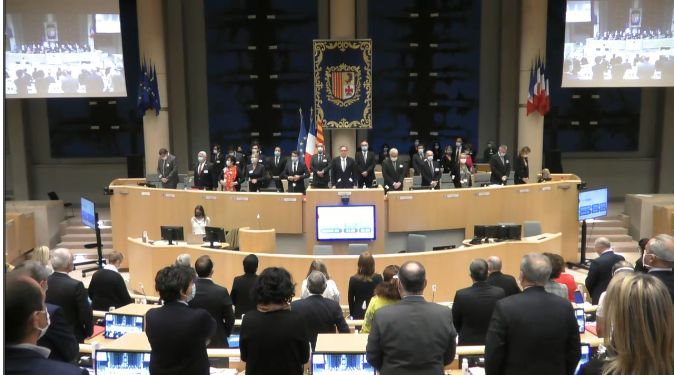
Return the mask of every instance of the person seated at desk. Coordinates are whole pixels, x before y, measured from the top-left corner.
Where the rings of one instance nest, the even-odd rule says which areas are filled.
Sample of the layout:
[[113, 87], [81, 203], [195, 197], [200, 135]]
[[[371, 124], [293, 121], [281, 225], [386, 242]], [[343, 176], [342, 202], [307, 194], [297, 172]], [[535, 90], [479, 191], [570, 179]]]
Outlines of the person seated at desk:
[[364, 318], [365, 312], [374, 294], [374, 290], [379, 284], [383, 282], [382, 276], [375, 272], [375, 261], [371, 253], [366, 251], [359, 256], [357, 267], [357, 273], [349, 279], [348, 294], [349, 313], [352, 319], [361, 320]]
[[309, 177], [310, 174], [305, 164], [299, 161], [299, 152], [294, 150], [291, 154], [291, 161], [287, 163], [280, 177], [288, 180], [288, 192], [293, 193], [300, 193], [305, 194], [306, 191], [304, 183], [305, 179]]
[[257, 272], [259, 261], [255, 254], [250, 254], [245, 257], [243, 261], [244, 275], [238, 276], [234, 278], [233, 285], [231, 291], [231, 296], [235, 309], [235, 319], [241, 319], [243, 315], [256, 308], [251, 292], [254, 285], [258, 277]]
[[221, 187], [222, 191], [240, 191], [240, 185], [242, 181], [240, 177], [239, 170], [236, 163], [236, 157], [231, 155], [227, 155], [225, 162], [225, 167], [218, 177]]
[[455, 188], [468, 188], [473, 186], [472, 179], [472, 172], [471, 167], [467, 165], [468, 156], [462, 153], [460, 156], [460, 163], [453, 166], [451, 175]]
[[157, 274], [155, 280], [155, 288], [164, 304], [162, 307], [149, 310], [146, 315], [146, 333], [151, 348], [150, 373], [154, 375], [184, 374], [197, 375], [209, 375], [210, 367], [206, 346], [209, 340], [216, 332], [216, 323], [207, 310], [189, 307], [188, 303], [194, 298], [196, 291], [194, 269], [187, 267], [174, 265], [161, 269]]
[[517, 282], [513, 276], [502, 273], [502, 261], [499, 257], [493, 256], [487, 259], [489, 276], [486, 281], [489, 285], [502, 288], [505, 292], [507, 297], [521, 293], [520, 287], [519, 287]]
[[528, 156], [531, 151], [529, 147], [525, 145], [520, 151], [518, 156], [515, 160], [514, 167], [514, 181], [515, 185], [528, 183], [529, 179], [529, 175]]
[[192, 232], [194, 234], [201, 234], [205, 235], [205, 227], [210, 226], [210, 218], [205, 215], [205, 211], [202, 205], [196, 205], [193, 218], [191, 218]]
[[401, 301], [401, 297], [398, 288], [398, 279], [399, 267], [396, 265], [388, 265], [383, 272], [383, 282], [377, 285], [374, 292], [374, 296], [370, 301], [367, 307], [364, 318], [364, 325], [362, 328], [362, 333], [369, 333], [371, 330], [376, 311], [382, 307], [397, 303]]
[[442, 173], [441, 169], [439, 167], [439, 163], [434, 160], [433, 152], [430, 150], [426, 150], [426, 158], [419, 167], [422, 179], [421, 184], [422, 187], [429, 186], [434, 189], [439, 188], [440, 181]]
[[259, 154], [255, 153], [251, 155], [251, 164], [246, 167], [246, 174], [249, 186], [248, 189], [249, 192], [258, 192], [264, 185], [266, 177], [266, 169], [264, 165], [259, 160]]
[[568, 301], [568, 290], [567, 286], [556, 281], [555, 281], [561, 274], [561, 268], [558, 262], [555, 261], [554, 254], [548, 253], [543, 253], [543, 255], [547, 257], [550, 263], [551, 267], [551, 272], [549, 280], [546, 283], [544, 287], [545, 291], [549, 293], [554, 294]]
[[390, 150], [390, 157], [386, 159], [382, 162], [382, 175], [384, 179], [384, 188], [386, 192], [393, 191], [403, 191], [404, 179], [408, 173], [408, 166], [398, 158], [399, 153], [397, 149], [394, 148]]
[[206, 151], [200, 151], [198, 155], [198, 161], [195, 165], [194, 170], [194, 187], [204, 190], [212, 190], [217, 186], [217, 182], [215, 180], [217, 176], [214, 174], [213, 167], [212, 163], [208, 162], [207, 155]]
[[355, 161], [351, 157], [347, 156], [348, 148], [345, 146], [340, 146], [340, 156], [333, 159], [331, 169], [331, 179], [332, 189], [340, 188], [341, 189], [347, 188], [348, 189], [358, 187], [358, 177], [356, 171]]
[[133, 299], [130, 296], [127, 285], [119, 271], [124, 258], [123, 254], [115, 251], [109, 255], [107, 264], [102, 269], [95, 271], [88, 288], [88, 295], [91, 300], [91, 306], [93, 310], [102, 311], [109, 311], [110, 307], [118, 308], [133, 303]]
[[[340, 299], [340, 293], [335, 282], [331, 280], [328, 272], [327, 267], [323, 261], [319, 259], [312, 261], [308, 270], [307, 277], [314, 271], [319, 271], [323, 273], [326, 277], [327, 281], [327, 286], [323, 294], [323, 297], [334, 300], [339, 303]], [[302, 281], [301, 292], [301, 298], [308, 298], [310, 294], [307, 287], [307, 281], [306, 279]]]

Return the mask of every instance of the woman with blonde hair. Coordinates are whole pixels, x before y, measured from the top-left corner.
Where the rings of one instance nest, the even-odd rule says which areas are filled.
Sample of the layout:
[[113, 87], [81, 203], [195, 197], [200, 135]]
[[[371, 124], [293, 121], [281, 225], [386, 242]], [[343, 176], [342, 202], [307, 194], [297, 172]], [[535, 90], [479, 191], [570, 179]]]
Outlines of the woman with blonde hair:
[[362, 333], [369, 333], [371, 329], [373, 320], [378, 309], [382, 307], [400, 302], [402, 298], [400, 295], [398, 288], [398, 275], [400, 268], [396, 265], [389, 265], [384, 269], [383, 274], [384, 281], [375, 288], [375, 296], [370, 301], [365, 314], [364, 325], [362, 329]]
[[348, 292], [348, 297], [349, 313], [352, 318], [356, 320], [363, 320], [367, 306], [374, 294], [374, 290], [379, 284], [383, 282], [382, 276], [375, 272], [375, 263], [374, 258], [370, 252], [363, 252], [358, 259], [358, 267], [356, 275], [352, 276], [349, 281]]
[[[331, 299], [339, 303], [340, 301], [340, 293], [335, 282], [331, 280], [328, 272], [327, 267], [323, 261], [319, 259], [312, 261], [306, 276], [308, 278], [310, 274], [314, 271], [318, 271], [322, 273], [326, 276], [327, 281], [327, 285], [326, 289], [323, 294], [323, 297], [326, 298]], [[301, 298], [304, 299], [309, 297], [310, 293], [307, 287], [307, 282], [306, 278], [302, 281], [301, 292]]]
[[660, 280], [647, 274], [632, 274], [626, 273], [618, 277], [614, 277], [609, 285], [605, 299], [604, 332], [611, 332], [605, 340], [607, 351], [607, 359], [594, 360], [582, 367], [579, 373], [585, 375], [674, 375], [674, 304], [666, 287]]
[[40, 262], [46, 266], [49, 275], [51, 275], [54, 271], [51, 265], [50, 258], [50, 251], [49, 247], [45, 246], [39, 246], [34, 249], [31, 256], [31, 260]]

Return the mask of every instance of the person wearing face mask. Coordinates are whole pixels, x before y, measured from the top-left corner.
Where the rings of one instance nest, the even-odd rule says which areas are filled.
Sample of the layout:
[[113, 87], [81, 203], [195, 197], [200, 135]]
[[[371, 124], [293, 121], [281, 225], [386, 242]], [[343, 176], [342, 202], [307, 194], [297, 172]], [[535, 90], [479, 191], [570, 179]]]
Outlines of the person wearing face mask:
[[280, 177], [288, 180], [288, 192], [293, 193], [300, 193], [305, 194], [305, 189], [304, 180], [310, 176], [310, 174], [305, 164], [299, 160], [299, 152], [294, 150], [291, 154], [291, 161], [287, 163]]
[[192, 231], [193, 234], [200, 234], [205, 235], [205, 228], [210, 226], [210, 218], [205, 215], [205, 211], [202, 205], [196, 205], [193, 218], [191, 219]]
[[389, 146], [386, 142], [382, 147], [382, 151], [379, 155], [379, 164], [381, 164], [383, 165], [384, 160], [388, 158], [389, 158]]
[[332, 170], [331, 177], [331, 181], [332, 189], [345, 189], [357, 188], [358, 184], [358, 174], [356, 173], [355, 160], [348, 156], [348, 148], [343, 145], [340, 148], [340, 156], [333, 159], [331, 169]]
[[472, 148], [472, 145], [473, 144], [469, 143], [465, 145], [464, 152], [463, 152], [466, 156], [466, 163], [472, 170], [473, 166], [473, 162], [475, 159], [474, 154], [475, 154]]
[[[252, 143], [251, 152], [251, 160], [253, 154], [257, 154], [258, 158], [258, 163], [262, 164], [266, 169], [266, 159], [265, 155], [262, 154], [260, 146], [258, 142], [254, 142]], [[251, 162], [252, 164], [252, 159]]]
[[440, 143], [436, 141], [437, 142], [434, 142], [433, 148], [432, 150], [434, 154], [434, 160], [440, 163], [442, 160], [443, 154]]
[[484, 151], [483, 156], [483, 163], [489, 163], [491, 159], [491, 158], [497, 151], [493, 141], [489, 141], [487, 145], [487, 147]]
[[529, 147], [525, 146], [520, 151], [518, 156], [515, 160], [514, 165], [514, 181], [515, 185], [522, 184], [527, 184], [529, 180], [529, 175], [528, 156], [531, 151]]
[[225, 161], [226, 155], [221, 152], [221, 147], [219, 144], [215, 144], [213, 148], [213, 152], [210, 159], [211, 164], [213, 164], [213, 170], [214, 176], [219, 176], [225, 166]]
[[455, 165], [452, 170], [452, 174], [451, 175], [455, 188], [468, 188], [473, 186], [472, 181], [472, 168], [467, 165], [468, 155], [461, 153], [459, 158], [460, 163]]
[[170, 154], [164, 147], [159, 150], [159, 156], [157, 172], [161, 181], [162, 185], [161, 187], [167, 189], [176, 189], [179, 180], [178, 171], [178, 162], [175, 156]]
[[374, 169], [376, 164], [375, 153], [369, 150], [369, 143], [365, 138], [361, 143], [361, 149], [355, 156], [355, 162], [356, 172], [358, 176], [358, 187], [363, 188], [372, 188], [372, 184], [375, 179], [375, 174]]
[[664, 234], [660, 234], [651, 239], [646, 246], [642, 260], [643, 265], [648, 269], [648, 274], [657, 278], [664, 283], [670, 294], [674, 304], [674, 274], [673, 270], [674, 266], [674, 236]]
[[218, 179], [220, 182], [221, 187], [223, 191], [240, 191], [240, 186], [243, 181], [240, 177], [239, 170], [236, 163], [236, 156], [228, 155], [225, 162], [225, 167], [219, 176]]
[[260, 188], [264, 186], [266, 171], [265, 167], [260, 160], [258, 154], [255, 153], [251, 155], [251, 164], [246, 167], [246, 178], [248, 181], [248, 192], [258, 192]]
[[458, 162], [460, 154], [464, 152], [464, 148], [463, 141], [461, 137], [457, 137], [454, 150], [454, 160]]
[[5, 325], [4, 329], [5, 347], [4, 356], [5, 368], [5, 374], [37, 375], [41, 374], [60, 375], [87, 375], [88, 371], [71, 364], [48, 359], [51, 353], [49, 349], [38, 345], [38, 341], [45, 336], [50, 327], [50, 316], [45, 301], [45, 292], [36, 281], [27, 275], [15, 274], [17, 275], [8, 274], [5, 286]]
[[507, 150], [507, 146], [501, 145], [497, 154], [493, 155], [490, 161], [490, 170], [491, 168], [490, 182], [491, 184], [506, 185], [507, 181], [510, 171], [510, 162], [508, 157], [506, 154]]
[[412, 166], [414, 170], [414, 175], [416, 176], [420, 176], [421, 174], [421, 170], [422, 166], [426, 160], [424, 159], [426, 159], [424, 151], [424, 146], [423, 144], [419, 144], [417, 148], [417, 153], [416, 153], [411, 157], [412, 161]]
[[426, 160], [422, 162], [419, 167], [421, 174], [422, 179], [421, 184], [422, 187], [429, 186], [433, 189], [440, 189], [440, 182], [442, 171], [439, 167], [439, 163], [434, 160], [433, 150], [426, 150]]
[[413, 146], [410, 147], [409, 152], [410, 159], [412, 159], [414, 155], [416, 155], [417, 154], [419, 145], [421, 144], [419, 139], [418, 138], [414, 140], [414, 142]]
[[595, 240], [595, 249], [598, 257], [591, 260], [591, 264], [585, 282], [586, 288], [591, 296], [593, 305], [597, 305], [601, 294], [606, 291], [612, 277], [612, 268], [617, 262], [625, 260], [623, 256], [615, 254], [610, 242], [606, 237], [600, 237]]
[[282, 180], [282, 174], [287, 164], [286, 159], [281, 156], [281, 149], [278, 145], [274, 150], [274, 155], [268, 167], [271, 179], [278, 192], [283, 193], [284, 191]]
[[164, 303], [162, 307], [149, 310], [146, 315], [146, 334], [151, 348], [150, 365], [150, 373], [157, 375], [179, 374], [208, 375], [211, 371], [207, 351], [207, 346], [211, 338], [216, 332], [216, 323], [207, 310], [189, 307], [189, 303], [194, 297], [196, 293], [195, 278], [195, 270], [189, 267], [172, 265], [164, 268], [157, 272], [155, 279], [155, 289]]
[[453, 153], [452, 148], [451, 146], [447, 146], [445, 149], [443, 157], [442, 156], [441, 166], [443, 170], [443, 173], [450, 173], [456, 163], [453, 157]]
[[317, 142], [317, 154], [312, 155], [310, 164], [311, 172], [313, 173], [312, 186], [313, 189], [327, 189], [330, 181], [331, 160], [326, 155], [324, 145], [322, 142]]
[[203, 190], [211, 190], [217, 187], [217, 179], [216, 181], [217, 174], [214, 173], [214, 166], [207, 159], [207, 153], [204, 151], [200, 151], [198, 155], [197, 162], [194, 168], [194, 187]]
[[234, 156], [240, 155], [241, 163], [243, 166], [247, 165], [248, 158], [246, 156], [243, 152], [243, 150], [242, 146], [239, 145], [236, 150], [236, 155]]
[[384, 180], [384, 188], [387, 193], [390, 191], [402, 191], [404, 179], [407, 176], [409, 167], [399, 159], [399, 153], [397, 149], [394, 148], [390, 150], [390, 158], [385, 159], [382, 164], [382, 173]]

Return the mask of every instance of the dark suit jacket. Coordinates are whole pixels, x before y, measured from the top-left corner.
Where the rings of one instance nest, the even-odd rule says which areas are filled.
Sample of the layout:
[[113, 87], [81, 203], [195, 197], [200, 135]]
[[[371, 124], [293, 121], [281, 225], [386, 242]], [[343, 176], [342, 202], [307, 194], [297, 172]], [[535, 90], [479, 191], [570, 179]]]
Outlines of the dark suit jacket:
[[217, 155], [213, 153], [211, 154], [210, 163], [213, 164], [213, 172], [215, 176], [218, 176], [226, 166], [226, 157], [227, 155], [221, 152]]
[[460, 146], [455, 146], [454, 144], [453, 151], [453, 159], [454, 163], [457, 163], [460, 158], [460, 154], [464, 152], [464, 146], [463, 144]]
[[[510, 162], [507, 155], [504, 155], [504, 160], [505, 164], [501, 162], [501, 157], [497, 153], [492, 156], [489, 163], [491, 171], [490, 183], [495, 184], [501, 184], [505, 185], [510, 172]], [[506, 181], [501, 180], [504, 175], [506, 177]]]
[[[434, 161], [433, 164], [433, 171], [431, 171], [430, 167], [427, 161], [424, 161], [419, 167], [422, 177], [421, 186], [430, 186], [432, 181], [440, 181], [442, 175], [442, 171], [439, 167], [439, 163]], [[440, 188], [439, 184], [434, 188], [438, 189]]]
[[529, 169], [528, 164], [522, 156], [517, 156], [514, 162], [514, 184], [524, 184], [523, 178], [529, 178]]
[[[367, 155], [367, 160], [365, 160], [365, 157], [362, 151], [355, 154], [356, 173], [358, 177], [359, 183], [359, 187], [364, 185], [368, 188], [372, 188], [372, 183], [375, 179], [375, 172], [374, 170], [376, 163], [375, 153], [368, 150]], [[367, 177], [362, 176], [362, 172], [367, 172]]]
[[291, 303], [291, 309], [300, 313], [306, 325], [312, 349], [314, 351], [318, 333], [335, 333], [335, 328], [340, 333], [350, 333], [350, 330], [345, 320], [340, 306], [338, 302], [325, 298], [321, 295], [312, 295], [305, 299], [296, 300]]
[[514, 277], [510, 275], [504, 274], [499, 271], [497, 272], [493, 272], [489, 275], [487, 279], [487, 283], [492, 286], [499, 287], [503, 289], [507, 297], [521, 293], [520, 287]]
[[[408, 173], [408, 166], [403, 162], [399, 159], [394, 163], [389, 157], [383, 161], [382, 166], [382, 173], [384, 180], [384, 189], [387, 191], [402, 191], [404, 179]], [[393, 184], [397, 182], [401, 183], [398, 189], [395, 189]]]
[[600, 256], [592, 260], [585, 282], [586, 287], [591, 296], [593, 305], [597, 305], [601, 294], [606, 291], [612, 277], [612, 268], [615, 263], [624, 260], [624, 257], [616, 254], [612, 251], [606, 251]]
[[356, 172], [355, 162], [353, 158], [346, 156], [346, 167], [345, 171], [342, 170], [341, 159], [341, 155], [333, 159], [331, 169], [331, 182], [333, 187], [340, 188], [352, 188], [358, 184], [358, 176]]
[[496, 302], [506, 297], [503, 289], [491, 286], [484, 282], [476, 282], [470, 287], [463, 289], [457, 291], [454, 300], [452, 308], [453, 323], [459, 335], [458, 340], [458, 345], [484, 345], [493, 310]]
[[[248, 182], [248, 192], [256, 192], [265, 185], [266, 177], [266, 169], [264, 165], [258, 162], [254, 169], [252, 164], [245, 167], [245, 175]], [[257, 180], [256, 184], [252, 183], [253, 178]]]
[[108, 311], [110, 307], [118, 308], [133, 303], [133, 299], [131, 298], [127, 287], [122, 275], [112, 270], [102, 269], [95, 272], [91, 280], [88, 290], [88, 295], [92, 302], [91, 306], [93, 310], [102, 311]]
[[193, 308], [198, 308], [206, 310], [215, 321], [216, 325], [215, 333], [211, 338], [207, 348], [229, 348], [227, 340], [231, 333], [235, 322], [235, 319], [232, 307], [233, 304], [227, 288], [217, 285], [211, 280], [199, 278], [196, 282], [196, 293], [194, 298], [189, 302], [189, 306]]
[[416, 153], [411, 157], [412, 161], [412, 167], [414, 170], [414, 175], [419, 176], [421, 175], [421, 171], [420, 169], [422, 164], [426, 161], [425, 157], [422, 159], [420, 155]]
[[[364, 319], [367, 306], [374, 295], [374, 291], [377, 286], [384, 281], [380, 274], [375, 274], [371, 281], [363, 281], [356, 276], [352, 276], [349, 281], [348, 292], [348, 297], [349, 313], [353, 319], [360, 320]], [[362, 305], [365, 304], [365, 309]]]
[[46, 294], [46, 298], [45, 302], [56, 305], [61, 307], [70, 328], [79, 342], [83, 343], [85, 338], [90, 337], [93, 333], [93, 313], [88, 301], [86, 292], [82, 282], [74, 279], [67, 275], [59, 272], [54, 272], [48, 279], [49, 288]]
[[179, 181], [178, 170], [178, 163], [177, 158], [173, 155], [169, 153], [166, 162], [160, 157], [158, 161], [158, 165], [157, 172], [162, 178], [166, 178], [169, 180], [167, 182], [162, 184], [163, 188], [171, 189], [175, 189]]
[[190, 308], [187, 304], [172, 300], [160, 308], [149, 310], [146, 315], [146, 334], [151, 347], [150, 372], [154, 375], [180, 375], [184, 374], [205, 375], [210, 374], [210, 366], [207, 354], [206, 340], [214, 335], [216, 331], [216, 322], [206, 310]]
[[[316, 154], [311, 156], [311, 171], [313, 175], [312, 187], [317, 188], [327, 188], [330, 181], [330, 177], [331, 161], [325, 154]], [[316, 173], [319, 171], [324, 171], [323, 177], [321, 177]]]
[[433, 303], [426, 302], [422, 296], [407, 296], [399, 303], [383, 307], [377, 310], [376, 317], [373, 321], [366, 349], [368, 362], [379, 372], [388, 375], [435, 375], [444, 373], [444, 367], [449, 364], [455, 359], [456, 347], [456, 333], [452, 321], [452, 314], [449, 308]]
[[[270, 176], [270, 181], [268, 185], [276, 187], [279, 192], [284, 192], [282, 180], [282, 174], [287, 162], [286, 158], [279, 156], [279, 163], [276, 163], [276, 156], [273, 156], [267, 166], [268, 171]], [[276, 179], [273, 177], [277, 176], [280, 178]]]
[[443, 173], [450, 173], [455, 164], [456, 164], [453, 158], [453, 154], [445, 154], [442, 158], [440, 163], [443, 170]]
[[281, 178], [286, 179], [290, 176], [300, 175], [300, 180], [296, 181], [288, 181], [288, 191], [291, 192], [300, 193], [304, 194], [306, 190], [304, 183], [304, 179], [309, 177], [310, 174], [306, 166], [303, 162], [299, 161], [297, 163], [297, 170], [293, 173], [293, 165], [292, 160], [286, 164], [285, 168], [282, 173]]
[[245, 275], [238, 276], [234, 278], [233, 285], [231, 291], [231, 296], [235, 309], [235, 315], [236, 319], [240, 319], [242, 315], [247, 313], [247, 312], [256, 308], [256, 305], [251, 295], [251, 291], [258, 276], [255, 274], [243, 274]]
[[5, 370], [4, 374], [11, 375], [43, 375], [47, 374], [52, 375], [89, 375], [88, 371], [71, 364], [50, 360], [44, 357], [39, 353], [33, 350], [25, 348], [21, 348], [5, 347]]
[[71, 363], [76, 359], [79, 353], [79, 343], [71, 330], [65, 317], [62, 309], [58, 306], [46, 303], [46, 305], [50, 318], [50, 324], [48, 329], [44, 336], [38, 340], [38, 345], [52, 350], [48, 358], [57, 361]]
[[[451, 175], [453, 183], [456, 189], [457, 188], [462, 188], [461, 180], [460, 165], [461, 164], [455, 164], [452, 168]], [[473, 186], [472, 179], [473, 178], [469, 178], [468, 181], [468, 187], [472, 187]], [[472, 170], [471, 169], [467, 164], [466, 166], [470, 172]]]
[[217, 188], [217, 179], [218, 175], [215, 170], [213, 164], [206, 162], [204, 164], [201, 175], [198, 172], [199, 167], [199, 163], [197, 162], [194, 167], [194, 186], [198, 188], [202, 188], [207, 190], [211, 190]]
[[483, 157], [483, 162], [485, 163], [489, 163], [491, 159], [492, 156], [498, 152], [499, 151], [495, 148], [493, 147], [491, 148], [486, 148], [483, 153], [484, 159]]
[[669, 291], [672, 298], [674, 304], [674, 272], [670, 271], [661, 271], [657, 270], [649, 272], [649, 274], [661, 280], [665, 285]]

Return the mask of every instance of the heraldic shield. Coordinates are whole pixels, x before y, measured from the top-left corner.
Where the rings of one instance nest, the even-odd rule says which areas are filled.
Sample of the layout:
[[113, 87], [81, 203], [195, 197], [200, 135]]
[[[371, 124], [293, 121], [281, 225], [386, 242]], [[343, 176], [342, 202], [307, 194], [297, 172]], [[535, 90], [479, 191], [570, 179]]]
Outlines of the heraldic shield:
[[314, 57], [315, 121], [321, 121], [323, 128], [356, 129], [372, 129], [372, 45], [371, 40], [348, 40], [332, 41], [314, 40]]

